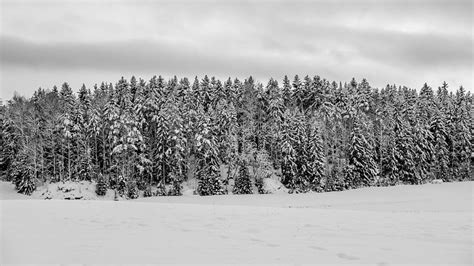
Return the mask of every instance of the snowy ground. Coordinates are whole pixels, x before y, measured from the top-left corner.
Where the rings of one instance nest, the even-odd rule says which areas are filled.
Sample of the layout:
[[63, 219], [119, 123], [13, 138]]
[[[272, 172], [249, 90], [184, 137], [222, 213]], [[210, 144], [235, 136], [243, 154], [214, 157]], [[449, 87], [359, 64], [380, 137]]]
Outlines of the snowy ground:
[[0, 184], [0, 213], [1, 217], [0, 232], [1, 242], [0, 263], [220, 263], [304, 263], [315, 264], [320, 263], [390, 265], [395, 264], [427, 264], [450, 265], [460, 264], [473, 265], [473, 182], [446, 184], [381, 188], [370, 188], [334, 193], [290, 195], [285, 194], [271, 195], [228, 196], [205, 197], [192, 196], [151, 198], [132, 201], [86, 201], [36, 200], [14, 193], [10, 184]]

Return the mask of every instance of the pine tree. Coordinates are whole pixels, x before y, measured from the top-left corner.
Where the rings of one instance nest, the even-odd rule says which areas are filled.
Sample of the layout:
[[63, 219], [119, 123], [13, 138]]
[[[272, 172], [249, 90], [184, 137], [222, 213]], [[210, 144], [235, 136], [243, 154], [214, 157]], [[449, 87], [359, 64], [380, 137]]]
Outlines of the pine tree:
[[288, 111], [285, 115], [285, 121], [282, 126], [281, 148], [282, 158], [281, 164], [282, 178], [282, 182], [287, 188], [294, 189], [296, 188], [295, 180], [297, 173], [297, 163], [296, 152], [293, 146], [294, 140], [294, 135], [291, 129], [292, 125], [291, 122], [292, 116]]
[[303, 103], [305, 96], [305, 92], [303, 86], [300, 79], [298, 75], [295, 75], [294, 79], [292, 83], [293, 89], [293, 96], [295, 104], [300, 110], [300, 112], [303, 108]]
[[293, 104], [292, 97], [292, 91], [291, 84], [289, 79], [285, 74], [283, 81], [283, 88], [282, 92], [283, 104], [285, 107], [286, 108], [291, 108]]
[[235, 183], [233, 191], [234, 194], [252, 194], [252, 185], [251, 183], [249, 171], [247, 166], [245, 162], [241, 162], [241, 164], [239, 168], [239, 175], [237, 179], [236, 178]]
[[63, 144], [66, 150], [65, 152], [63, 148], [62, 155], [64, 164], [65, 172], [66, 172], [65, 177], [70, 180], [73, 178], [74, 167], [75, 157], [74, 150], [75, 152], [74, 145], [75, 147], [74, 135], [76, 132], [75, 122], [75, 118], [77, 118], [75, 99], [71, 89], [67, 83], [63, 83], [60, 93], [60, 97], [61, 103], [63, 107], [63, 115], [61, 123], [62, 139]]
[[79, 106], [78, 127], [79, 149], [81, 150], [80, 154], [79, 171], [78, 170], [79, 179], [84, 180], [92, 180], [92, 163], [90, 143], [91, 135], [92, 135], [91, 128], [91, 106], [90, 91], [86, 89], [84, 83], [79, 92]]
[[309, 153], [308, 173], [308, 181], [310, 189], [318, 192], [321, 188], [321, 182], [325, 176], [325, 170], [324, 172], [325, 164], [325, 159], [322, 140], [316, 127], [312, 128], [311, 129], [311, 125], [307, 125], [307, 130], [309, 134], [307, 141], [306, 148]]
[[373, 184], [376, 180], [378, 176], [378, 167], [373, 159], [372, 148], [363, 133], [364, 128], [361, 118], [356, 118], [351, 135], [351, 142], [349, 152], [349, 164], [347, 170], [346, 181], [353, 187], [368, 186]]
[[199, 181], [197, 189], [197, 193], [202, 196], [225, 194], [220, 180], [220, 165], [218, 155], [217, 147], [213, 130], [214, 125], [208, 115], [203, 110], [199, 112], [201, 114], [202, 118], [201, 122], [199, 126], [199, 130], [195, 137], [197, 147], [198, 165], [196, 173], [196, 176]]
[[415, 144], [411, 135], [408, 123], [401, 120], [401, 116], [396, 114], [396, 118], [394, 132], [396, 137], [395, 140], [395, 158], [397, 165], [398, 173], [398, 177], [397, 179], [405, 183], [417, 184], [421, 181], [417, 179], [415, 173], [415, 168], [414, 153], [413, 149]]
[[445, 181], [449, 181], [449, 170], [448, 166], [449, 160], [448, 149], [448, 145], [446, 141], [447, 137], [446, 136], [445, 120], [443, 114], [438, 110], [434, 115], [431, 120], [430, 126], [430, 130], [433, 136], [432, 144], [434, 148], [434, 159], [435, 157], [433, 168], [436, 179], [441, 179]]
[[453, 148], [454, 152], [453, 165], [453, 174], [456, 179], [469, 179], [471, 175], [470, 159], [470, 155], [472, 152], [472, 147], [471, 140], [473, 135], [472, 128], [472, 118], [470, 114], [470, 107], [473, 105], [469, 103], [469, 94], [465, 94], [465, 89], [461, 86], [457, 91], [455, 96], [453, 116], [454, 117], [453, 126]]
[[105, 178], [101, 175], [100, 175], [97, 182], [96, 187], [96, 194], [99, 196], [105, 196], [107, 192], [107, 184]]
[[137, 187], [137, 183], [134, 181], [129, 181], [127, 185], [127, 197], [130, 199], [135, 199], [139, 197], [139, 191]]

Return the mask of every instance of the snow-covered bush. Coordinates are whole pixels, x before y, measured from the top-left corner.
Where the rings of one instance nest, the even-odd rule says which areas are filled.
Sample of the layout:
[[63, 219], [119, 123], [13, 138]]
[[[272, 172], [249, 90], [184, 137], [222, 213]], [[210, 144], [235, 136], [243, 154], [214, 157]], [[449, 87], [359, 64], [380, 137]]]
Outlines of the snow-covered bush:
[[157, 188], [156, 193], [155, 191], [155, 196], [166, 196], [167, 194], [166, 189], [164, 185], [159, 185]]
[[123, 176], [119, 176], [117, 181], [116, 188], [119, 195], [120, 196], [124, 196], [126, 191], [127, 185], [125, 180]]
[[197, 194], [201, 195], [202, 196], [217, 195], [221, 195], [225, 194], [223, 187], [220, 180], [219, 179], [217, 174], [213, 173], [209, 173], [208, 175], [202, 176], [199, 179], [199, 181], [197, 189]]
[[146, 197], [151, 197], [153, 196], [153, 192], [152, 191], [151, 186], [148, 186], [144, 191], [143, 196]]
[[233, 193], [236, 194], [252, 194], [252, 186], [247, 165], [244, 163], [242, 163], [239, 170], [239, 175], [235, 181], [235, 184], [233, 189]]
[[135, 199], [139, 197], [139, 191], [137, 187], [137, 183], [134, 181], [129, 181], [127, 185], [127, 197], [130, 199]]
[[140, 178], [137, 182], [137, 186], [138, 190], [143, 191], [147, 189], [147, 182], [145, 180], [141, 179]]
[[264, 189], [264, 183], [263, 178], [256, 178], [255, 183], [255, 187], [256, 185], [259, 194], [267, 194], [267, 193]]
[[347, 171], [345, 171], [339, 167], [332, 167], [332, 168], [329, 175], [325, 178], [325, 181], [322, 188], [321, 187], [321, 191], [331, 192], [332, 191], [341, 191], [345, 189], [347, 189], [347, 183], [345, 179], [348, 174]]
[[182, 191], [182, 189], [181, 185], [179, 181], [174, 181], [172, 185], [169, 188], [167, 194], [169, 196], [181, 196], [182, 194], [181, 189]]
[[34, 182], [28, 177], [20, 177], [15, 180], [15, 184], [16, 188], [18, 191], [18, 193], [26, 194], [27, 195], [31, 195], [36, 188], [36, 186]]
[[270, 178], [266, 178], [262, 179], [262, 192], [264, 192], [260, 194], [269, 194], [284, 193], [284, 194], [288, 193], [289, 190], [279, 181], [277, 180], [275, 176], [274, 176]]
[[98, 180], [97, 184], [96, 185], [96, 194], [99, 196], [105, 196], [107, 191], [107, 185], [104, 177], [101, 175]]

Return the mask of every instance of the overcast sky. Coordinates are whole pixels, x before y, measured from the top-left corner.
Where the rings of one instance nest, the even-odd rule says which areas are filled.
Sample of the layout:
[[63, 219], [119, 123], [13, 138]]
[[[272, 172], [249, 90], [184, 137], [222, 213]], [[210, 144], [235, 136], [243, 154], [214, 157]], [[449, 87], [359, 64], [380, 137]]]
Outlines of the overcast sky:
[[128, 79], [133, 75], [149, 80], [153, 75], [194, 77], [206, 74], [221, 78], [254, 76], [257, 80], [266, 83], [271, 76], [280, 80], [286, 75], [319, 75], [330, 80], [348, 81], [353, 77], [359, 80], [365, 77], [372, 86], [379, 87], [394, 83], [419, 89], [425, 81], [433, 87], [438, 87], [445, 79], [454, 91], [461, 85], [472, 91], [473, 33], [472, 21], [473, 9], [472, 0], [420, 1], [179, 1], [9, 1], [1, 0], [1, 29], [0, 33], [1, 83], [0, 99], [10, 99], [15, 91], [28, 97], [37, 87], [50, 88], [67, 80], [76, 91], [82, 83], [91, 86], [102, 81], [115, 82], [123, 75]]

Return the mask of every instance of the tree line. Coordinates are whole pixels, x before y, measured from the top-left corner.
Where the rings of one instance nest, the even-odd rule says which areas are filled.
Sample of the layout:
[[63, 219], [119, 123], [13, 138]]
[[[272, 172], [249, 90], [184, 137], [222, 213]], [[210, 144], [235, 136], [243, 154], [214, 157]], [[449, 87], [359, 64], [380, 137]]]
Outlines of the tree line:
[[383, 186], [399, 184], [420, 184], [435, 179], [447, 181], [472, 180], [473, 150], [473, 96], [461, 86], [455, 93], [449, 91], [446, 82], [434, 90], [426, 84], [419, 90], [393, 85], [380, 89], [372, 88], [365, 79], [359, 82], [354, 79], [344, 84], [329, 81], [318, 76], [301, 78], [297, 75], [291, 81], [286, 75], [281, 84], [271, 78], [266, 85], [257, 82], [251, 77], [242, 81], [238, 79], [221, 81], [213, 77], [196, 78], [192, 81], [175, 77], [168, 80], [156, 75], [148, 81], [133, 77], [128, 81], [122, 77], [117, 83], [102, 83], [89, 89], [84, 84], [76, 95], [67, 82], [50, 90], [38, 89], [31, 98], [16, 96], [0, 105], [0, 168], [2, 179], [14, 182], [19, 192], [29, 194], [41, 183], [71, 180], [89, 180], [98, 182], [97, 193], [102, 195], [108, 187], [134, 198], [139, 190], [144, 190], [144, 196], [152, 196], [151, 187], [157, 188], [158, 195], [180, 195], [182, 182], [195, 177], [198, 181], [196, 193], [200, 195], [213, 195], [226, 193], [226, 184], [233, 179], [235, 184], [233, 192], [239, 194], [252, 193], [252, 186], [256, 186], [261, 192], [264, 179], [276, 174], [291, 192], [332, 191], [368, 186]]

